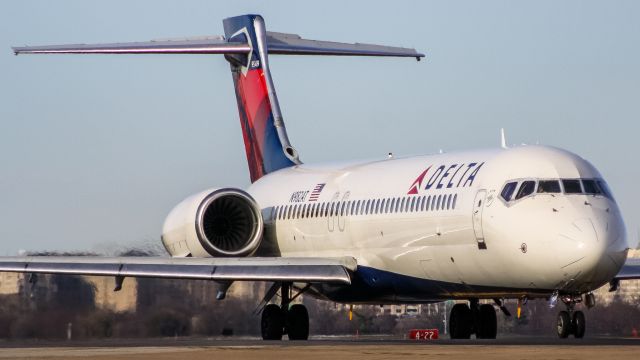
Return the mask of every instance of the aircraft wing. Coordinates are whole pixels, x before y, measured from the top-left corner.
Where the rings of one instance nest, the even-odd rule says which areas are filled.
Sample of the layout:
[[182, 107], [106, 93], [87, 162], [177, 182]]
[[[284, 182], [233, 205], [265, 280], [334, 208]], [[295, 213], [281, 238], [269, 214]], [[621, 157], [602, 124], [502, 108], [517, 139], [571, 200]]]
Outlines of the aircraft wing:
[[619, 273], [615, 276], [614, 280], [625, 280], [640, 279], [640, 258], [628, 258]]
[[222, 281], [275, 281], [321, 283], [351, 284], [350, 273], [356, 270], [357, 264], [355, 259], [350, 257], [336, 258], [305, 258], [271, 257], [213, 258], [130, 257], [65, 256], [31, 256], [27, 257], [0, 257], [0, 272], [107, 276], [213, 280]]

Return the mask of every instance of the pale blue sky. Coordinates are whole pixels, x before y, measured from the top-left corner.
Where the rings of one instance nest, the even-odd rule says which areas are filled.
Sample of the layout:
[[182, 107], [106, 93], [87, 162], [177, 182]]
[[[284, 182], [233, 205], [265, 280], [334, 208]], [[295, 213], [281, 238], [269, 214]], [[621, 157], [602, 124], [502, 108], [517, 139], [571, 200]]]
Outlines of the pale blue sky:
[[246, 186], [249, 182], [232, 83], [227, 63], [219, 56], [12, 56], [10, 45], [131, 41], [222, 33], [222, 18], [247, 13], [262, 13], [270, 30], [297, 33], [312, 39], [374, 43], [414, 47], [428, 55], [424, 62], [407, 59], [378, 59], [311, 57], [272, 57], [272, 71], [290, 137], [305, 163], [377, 156], [389, 153], [414, 154], [498, 146], [500, 128], [505, 127], [509, 143], [539, 143], [563, 147], [590, 160], [605, 175], [621, 205], [632, 244], [636, 241], [640, 221], [638, 152], [640, 125], [640, 1], [437, 1], [348, 2], [344, 1], [230, 1], [225, 3], [205, 1], [17, 1], [0, 3], [0, 255], [12, 255], [20, 249], [92, 250], [128, 246], [159, 239], [162, 223], [169, 210], [186, 196], [211, 186]]

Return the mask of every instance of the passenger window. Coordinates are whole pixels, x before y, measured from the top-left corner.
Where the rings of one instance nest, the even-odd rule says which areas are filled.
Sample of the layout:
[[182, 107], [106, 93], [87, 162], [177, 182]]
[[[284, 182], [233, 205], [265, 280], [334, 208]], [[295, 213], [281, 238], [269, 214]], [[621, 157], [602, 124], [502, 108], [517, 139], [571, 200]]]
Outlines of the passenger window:
[[515, 200], [517, 200], [532, 194], [534, 192], [535, 186], [535, 181], [523, 181], [516, 195]]
[[582, 193], [582, 189], [580, 183], [580, 181], [576, 179], [562, 179], [562, 183], [564, 188], [565, 193], [570, 194], [578, 194]]
[[582, 183], [584, 188], [584, 192], [587, 194], [594, 194], [592, 195], [600, 194], [602, 193], [594, 180], [582, 180]]
[[452, 195], [450, 194], [448, 195], [447, 196], [447, 210], [449, 210], [451, 206]]
[[455, 209], [456, 207], [457, 199], [458, 195], [456, 193], [453, 198], [452, 205], [452, 209]]
[[377, 199], [375, 205], [375, 214], [378, 214], [380, 209], [380, 199]]
[[517, 182], [510, 182], [506, 184], [505, 184], [503, 188], [501, 193], [501, 197], [506, 201], [510, 201], [513, 194], [514, 193], [517, 186]]
[[436, 201], [436, 210], [440, 210], [441, 200], [441, 195], [438, 195]]
[[561, 191], [560, 185], [558, 180], [541, 180], [538, 182], [538, 186], [537, 193], [560, 193]]
[[436, 199], [435, 195], [431, 197], [431, 211], [435, 210], [436, 200]]

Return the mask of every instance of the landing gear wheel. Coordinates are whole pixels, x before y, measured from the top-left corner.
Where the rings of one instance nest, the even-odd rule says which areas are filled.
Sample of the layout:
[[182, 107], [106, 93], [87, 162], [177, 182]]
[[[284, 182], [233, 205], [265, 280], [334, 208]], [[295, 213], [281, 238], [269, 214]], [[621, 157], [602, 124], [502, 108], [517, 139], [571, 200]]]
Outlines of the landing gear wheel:
[[476, 339], [495, 339], [497, 334], [497, 319], [496, 312], [492, 304], [484, 304], [480, 305], [478, 313], [479, 319], [478, 329], [476, 331]]
[[571, 319], [569, 313], [566, 311], [560, 311], [557, 318], [557, 333], [560, 338], [567, 338], [571, 332], [572, 325], [571, 323]]
[[290, 308], [287, 314], [286, 319], [286, 323], [288, 338], [291, 340], [307, 340], [309, 335], [309, 319], [308, 312], [305, 306], [301, 304], [293, 304]]
[[583, 312], [581, 311], [575, 311], [572, 318], [572, 323], [571, 321], [573, 331], [575, 338], [583, 338], [585, 333], [586, 325], [585, 317]]
[[284, 316], [283, 312], [279, 306], [275, 304], [268, 304], [264, 309], [262, 313], [261, 324], [261, 328], [262, 336], [263, 340], [281, 340], [283, 335], [284, 325]]
[[472, 331], [472, 315], [471, 310], [467, 304], [455, 304], [451, 310], [450, 317], [450, 333], [451, 339], [469, 339]]

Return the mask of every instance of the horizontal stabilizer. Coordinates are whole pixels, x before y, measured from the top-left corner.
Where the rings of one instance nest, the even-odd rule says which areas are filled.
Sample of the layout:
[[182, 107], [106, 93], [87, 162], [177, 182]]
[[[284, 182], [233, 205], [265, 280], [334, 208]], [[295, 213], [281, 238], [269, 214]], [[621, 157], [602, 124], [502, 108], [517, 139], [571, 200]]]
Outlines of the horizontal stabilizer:
[[[221, 37], [206, 37], [202, 38], [167, 40], [160, 40], [144, 42], [117, 43], [101, 44], [79, 44], [13, 47], [15, 55], [22, 54], [247, 54], [251, 52], [251, 43], [239, 41], [228, 41]], [[293, 55], [320, 55], [409, 57], [422, 58], [424, 54], [419, 53], [414, 49], [355, 43], [355, 44], [304, 39], [298, 35], [272, 32], [267, 32], [267, 50], [268, 54]]]
[[420, 58], [426, 55], [418, 53], [415, 49], [356, 43], [353, 44], [336, 42], [302, 39], [299, 35], [273, 32], [267, 32], [267, 46], [269, 54], [302, 55], [318, 55], [351, 56], [379, 56], [402, 57], [411, 57]]
[[242, 43], [228, 42], [223, 39], [217, 38], [208, 39], [164, 41], [158, 41], [100, 44], [79, 44], [40, 46], [13, 47], [13, 50], [16, 55], [21, 54], [247, 54], [250, 50], [248, 43]]
[[45, 256], [34, 256], [32, 257], [0, 257], [0, 272], [40, 273], [49, 274], [138, 277], [239, 281], [278, 281], [347, 284], [351, 283], [350, 272], [355, 271], [357, 266], [355, 259], [349, 257], [341, 258], [292, 258], [270, 257], [226, 258], [177, 258], [155, 257], [101, 257]]

